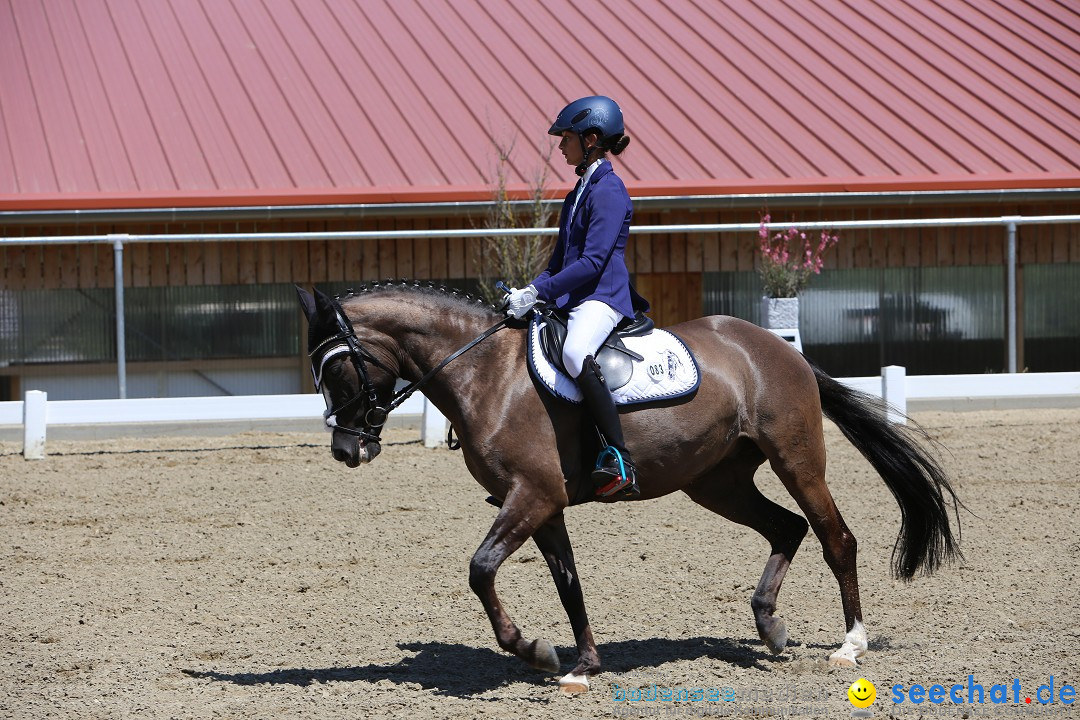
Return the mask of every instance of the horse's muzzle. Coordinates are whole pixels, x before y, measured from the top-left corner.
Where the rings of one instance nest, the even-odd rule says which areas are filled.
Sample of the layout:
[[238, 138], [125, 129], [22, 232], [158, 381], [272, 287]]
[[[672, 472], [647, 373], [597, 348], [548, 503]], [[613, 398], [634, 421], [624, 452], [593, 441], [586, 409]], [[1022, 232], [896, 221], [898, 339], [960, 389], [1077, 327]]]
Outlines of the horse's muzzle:
[[377, 441], [373, 441], [371, 442], [360, 442], [361, 462], [371, 462], [381, 451], [381, 444]]
[[345, 463], [349, 468], [354, 468], [363, 463], [371, 462], [381, 451], [381, 445], [378, 441], [364, 442], [355, 436], [334, 431], [330, 449], [335, 460]]

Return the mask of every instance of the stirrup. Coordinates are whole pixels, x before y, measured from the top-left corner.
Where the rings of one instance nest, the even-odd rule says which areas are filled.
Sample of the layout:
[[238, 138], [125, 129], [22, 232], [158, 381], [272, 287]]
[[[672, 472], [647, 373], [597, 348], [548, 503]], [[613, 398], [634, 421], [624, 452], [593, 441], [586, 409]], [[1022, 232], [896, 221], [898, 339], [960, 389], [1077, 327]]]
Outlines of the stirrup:
[[[596, 485], [595, 496], [605, 498], [619, 496], [627, 498], [635, 498], [640, 496], [640, 490], [637, 486], [634, 467], [631, 463], [625, 462], [620, 452], [612, 446], [607, 446], [598, 456], [592, 478]], [[605, 465], [605, 461], [611, 458], [610, 466]]]
[[599, 487], [595, 491], [596, 497], [603, 498], [607, 498], [618, 495], [628, 498], [632, 498], [640, 496], [640, 491], [634, 479], [623, 476], [618, 476], [611, 480], [611, 482], [603, 486]]

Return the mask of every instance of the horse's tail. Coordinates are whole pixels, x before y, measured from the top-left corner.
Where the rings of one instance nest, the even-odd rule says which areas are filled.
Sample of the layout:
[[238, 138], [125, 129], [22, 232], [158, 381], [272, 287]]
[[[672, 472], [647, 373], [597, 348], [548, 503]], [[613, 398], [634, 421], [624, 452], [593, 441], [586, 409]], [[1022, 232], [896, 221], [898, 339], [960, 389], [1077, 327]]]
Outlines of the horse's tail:
[[952, 535], [945, 495], [951, 496], [959, 527], [958, 508], [962, 506], [942, 466], [916, 439], [934, 443], [926, 431], [914, 424], [910, 427], [895, 425], [886, 419], [884, 403], [879, 398], [850, 388], [832, 378], [810, 361], [817, 380], [824, 415], [836, 424], [844, 435], [863, 455], [883, 479], [899, 504], [901, 515], [901, 527], [892, 553], [892, 571], [897, 578], [909, 580], [921, 569], [929, 575], [947, 561], [962, 558], [957, 538]]

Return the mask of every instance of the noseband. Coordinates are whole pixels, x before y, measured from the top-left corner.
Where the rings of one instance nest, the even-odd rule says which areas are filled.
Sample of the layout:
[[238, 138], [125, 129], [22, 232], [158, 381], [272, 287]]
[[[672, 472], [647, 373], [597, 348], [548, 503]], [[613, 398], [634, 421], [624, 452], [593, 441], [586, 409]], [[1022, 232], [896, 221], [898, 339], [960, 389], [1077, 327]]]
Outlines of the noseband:
[[[448, 364], [505, 326], [510, 318], [504, 318], [446, 358], [418, 380], [399, 390], [385, 407], [377, 405], [377, 394], [367, 371], [367, 362], [372, 363], [395, 378], [397, 374], [363, 348], [337, 300], [331, 298], [338, 330], [337, 334], [321, 342], [309, 355], [316, 389], [321, 391], [323, 371], [327, 362], [338, 355], [348, 354], [362, 385], [358, 393], [337, 407], [330, 406], [329, 400], [325, 416], [327, 425], [335, 430], [361, 438], [366, 442], [381, 442], [380, 434], [388, 415]], [[359, 430], [339, 425], [336, 418], [339, 413], [351, 407], [364, 398], [369, 401], [369, 408], [364, 417], [364, 428]]]

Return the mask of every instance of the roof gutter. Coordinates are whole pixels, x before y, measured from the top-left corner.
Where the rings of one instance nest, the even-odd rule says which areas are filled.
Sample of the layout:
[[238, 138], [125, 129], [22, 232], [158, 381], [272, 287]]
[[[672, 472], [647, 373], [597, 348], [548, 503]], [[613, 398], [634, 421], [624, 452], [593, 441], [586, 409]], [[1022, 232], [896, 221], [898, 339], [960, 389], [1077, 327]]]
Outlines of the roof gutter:
[[[0, 211], [0, 227], [22, 225], [73, 226], [131, 223], [179, 223], [240, 221], [356, 219], [400, 216], [421, 217], [475, 216], [487, 213], [495, 204], [491, 201], [463, 201], [457, 202], [350, 203], [346, 204], [260, 205], [99, 209], [73, 209]], [[698, 210], [861, 207], [883, 206], [970, 205], [1014, 205], [1025, 203], [1080, 202], [1080, 188], [1053, 188], [916, 191], [768, 193], [698, 195], [651, 195], [632, 198], [637, 211]], [[526, 209], [534, 205], [531, 200], [509, 201], [516, 208]], [[561, 197], [542, 201], [556, 209], [562, 202]]]

